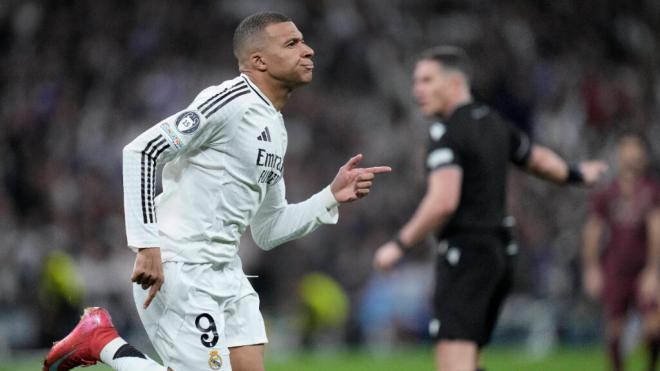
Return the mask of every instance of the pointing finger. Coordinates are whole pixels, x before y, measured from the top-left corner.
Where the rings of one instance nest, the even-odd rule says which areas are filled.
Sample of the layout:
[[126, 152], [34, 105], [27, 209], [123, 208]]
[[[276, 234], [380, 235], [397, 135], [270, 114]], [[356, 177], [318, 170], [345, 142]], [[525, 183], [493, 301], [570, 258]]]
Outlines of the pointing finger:
[[364, 169], [365, 172], [367, 172], [375, 174], [383, 173], [387, 173], [392, 171], [391, 167], [387, 166], [378, 166], [376, 167], [372, 167]]

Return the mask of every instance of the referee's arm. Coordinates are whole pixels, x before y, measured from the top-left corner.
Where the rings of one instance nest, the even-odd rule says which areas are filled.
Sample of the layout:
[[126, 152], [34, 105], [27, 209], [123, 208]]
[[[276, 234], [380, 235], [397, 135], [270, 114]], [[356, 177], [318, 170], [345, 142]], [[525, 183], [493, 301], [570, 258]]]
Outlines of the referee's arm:
[[582, 184], [587, 186], [591, 186], [598, 182], [608, 167], [603, 161], [585, 161], [580, 163], [576, 166], [571, 166], [557, 154], [548, 148], [540, 145], [534, 144], [526, 164], [524, 167], [527, 171], [541, 178], [562, 184], [571, 183]]
[[421, 241], [425, 237], [442, 226], [456, 210], [460, 201], [463, 173], [461, 167], [457, 165], [448, 165], [434, 170], [427, 176], [427, 191], [412, 217], [404, 226], [394, 240], [386, 243], [378, 249], [374, 258], [374, 266], [379, 269], [387, 269], [391, 267], [403, 256], [404, 252]]

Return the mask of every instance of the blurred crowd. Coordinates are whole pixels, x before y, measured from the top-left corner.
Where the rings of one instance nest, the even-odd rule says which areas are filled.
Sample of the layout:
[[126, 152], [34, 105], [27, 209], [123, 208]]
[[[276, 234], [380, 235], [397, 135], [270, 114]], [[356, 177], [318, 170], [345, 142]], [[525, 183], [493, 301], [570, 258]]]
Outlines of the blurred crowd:
[[[189, 1], [7, 0], [0, 2], [0, 304], [0, 352], [45, 346], [71, 328], [84, 305], [108, 306], [121, 333], [138, 338], [142, 332], [133, 304], [129, 278], [134, 256], [125, 245], [122, 189], [121, 148], [141, 132], [189, 104], [199, 90], [237, 75], [231, 44], [233, 30], [243, 17], [266, 8], [290, 15], [316, 52], [314, 83], [295, 92], [283, 112], [290, 136], [285, 176], [289, 202], [301, 201], [331, 181], [339, 166], [355, 153], [364, 153], [366, 165], [390, 164], [395, 171], [381, 180], [368, 198], [358, 203], [342, 206], [339, 223], [267, 253], [257, 249], [247, 235], [241, 248], [246, 273], [260, 276], [251, 280], [259, 293], [269, 326], [286, 328], [271, 332], [279, 344], [308, 345], [324, 341], [389, 345], [426, 338], [434, 243], [422, 248], [393, 273], [376, 274], [371, 267], [372, 254], [413, 211], [424, 190], [423, 160], [428, 120], [420, 116], [411, 97], [411, 74], [415, 56], [424, 48], [442, 43], [464, 46], [475, 62], [474, 94], [493, 106], [534, 138], [573, 161], [599, 157], [611, 162], [614, 140], [623, 128], [645, 132], [653, 149], [660, 148], [660, 2], [653, 0], [607, 1], [442, 0], [295, 0]], [[533, 339], [578, 342], [596, 338], [599, 310], [585, 299], [579, 288], [580, 228], [584, 222], [589, 191], [546, 184], [516, 171], [511, 175], [510, 210], [517, 219], [521, 250], [516, 291], [503, 315], [501, 339], [544, 334]], [[333, 291], [346, 307], [346, 318], [318, 331], [286, 319], [310, 315], [304, 304], [310, 302], [300, 284], [313, 271], [338, 284]]]

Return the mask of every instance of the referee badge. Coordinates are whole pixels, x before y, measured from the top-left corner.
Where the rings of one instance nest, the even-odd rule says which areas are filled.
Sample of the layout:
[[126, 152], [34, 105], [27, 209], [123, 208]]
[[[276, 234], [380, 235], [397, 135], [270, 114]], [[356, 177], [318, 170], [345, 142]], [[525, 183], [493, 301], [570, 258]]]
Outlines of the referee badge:
[[192, 111], [187, 111], [180, 114], [176, 120], [176, 128], [180, 133], [185, 134], [190, 134], [197, 130], [200, 124], [200, 117], [196, 112]]
[[223, 361], [221, 356], [220, 355], [218, 350], [214, 349], [210, 351], [210, 356], [208, 362], [209, 367], [213, 370], [218, 370], [222, 367]]

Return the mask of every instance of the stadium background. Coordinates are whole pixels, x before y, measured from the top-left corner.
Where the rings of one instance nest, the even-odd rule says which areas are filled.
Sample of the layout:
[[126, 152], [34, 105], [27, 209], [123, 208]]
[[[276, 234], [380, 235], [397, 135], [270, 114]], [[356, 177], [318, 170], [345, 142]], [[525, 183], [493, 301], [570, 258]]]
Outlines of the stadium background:
[[[289, 202], [300, 201], [329, 182], [340, 165], [352, 154], [364, 152], [366, 164], [390, 164], [395, 172], [382, 178], [368, 199], [342, 207], [340, 223], [269, 252], [259, 251], [247, 237], [241, 249], [247, 274], [260, 275], [252, 281], [261, 297], [271, 339], [269, 360], [294, 352], [359, 349], [366, 354], [388, 353], [404, 347], [422, 347], [423, 352], [402, 353], [402, 357], [422, 357], [425, 367], [432, 365], [426, 331], [429, 311], [432, 247], [422, 248], [390, 275], [375, 274], [371, 268], [372, 252], [409, 217], [424, 191], [423, 160], [427, 121], [418, 114], [410, 95], [413, 58], [421, 49], [444, 42], [464, 46], [475, 60], [474, 92], [539, 141], [575, 161], [596, 156], [611, 161], [615, 134], [628, 127], [645, 132], [655, 150], [660, 143], [660, 2], [653, 0], [608, 1], [432, 0], [182, 1], [31, 1], [7, 0], [0, 2], [0, 359], [0, 369], [21, 369], [11, 360], [40, 352], [75, 323], [81, 307], [101, 304], [109, 309], [120, 332], [137, 345], [148, 347], [131, 299], [129, 278], [134, 255], [125, 247], [121, 179], [121, 148], [144, 129], [188, 104], [200, 89], [236, 75], [236, 64], [231, 53], [231, 34], [243, 16], [268, 8], [291, 16], [316, 52], [314, 83], [295, 92], [284, 111], [290, 138], [285, 175]], [[521, 248], [515, 292], [507, 303], [496, 336], [496, 344], [514, 349], [515, 358], [550, 359], [556, 350], [597, 346], [601, 338], [599, 306], [585, 299], [580, 288], [579, 235], [587, 208], [588, 191], [548, 185], [516, 171], [511, 176], [509, 208], [518, 221], [517, 233]], [[627, 347], [634, 350], [635, 321], [629, 326]], [[602, 369], [591, 362], [583, 370]]]

